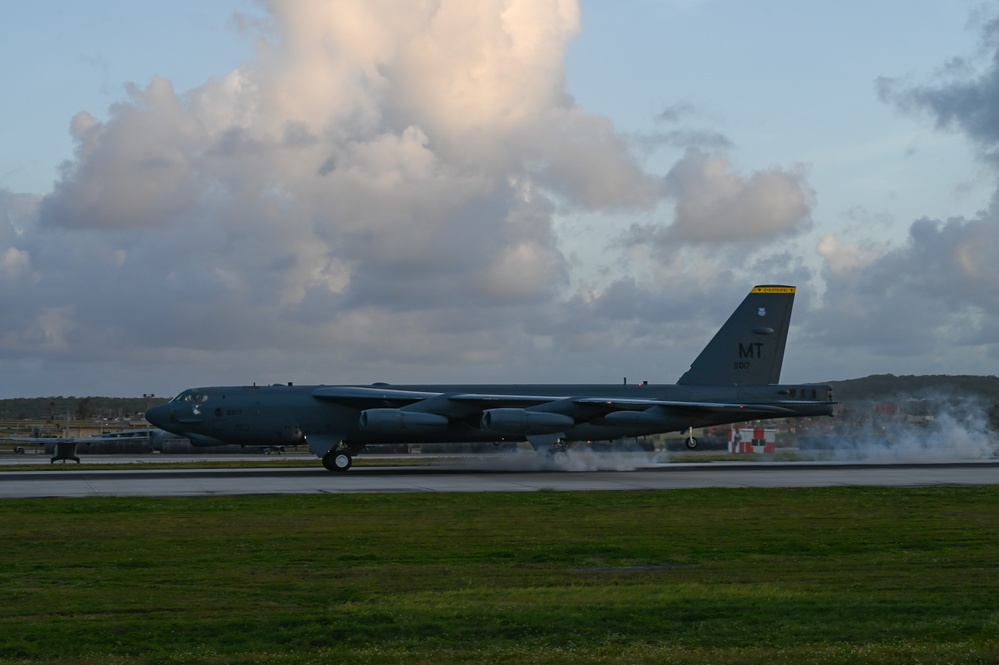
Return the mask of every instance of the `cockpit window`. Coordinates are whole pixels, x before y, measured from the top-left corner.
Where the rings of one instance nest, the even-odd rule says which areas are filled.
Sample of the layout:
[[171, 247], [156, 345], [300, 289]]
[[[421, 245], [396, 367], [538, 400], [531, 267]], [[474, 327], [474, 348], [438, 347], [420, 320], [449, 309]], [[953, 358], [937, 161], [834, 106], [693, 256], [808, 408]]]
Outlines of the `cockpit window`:
[[206, 401], [208, 399], [208, 395], [195, 390], [186, 390], [181, 393], [171, 401], [175, 403], [180, 403], [199, 404]]

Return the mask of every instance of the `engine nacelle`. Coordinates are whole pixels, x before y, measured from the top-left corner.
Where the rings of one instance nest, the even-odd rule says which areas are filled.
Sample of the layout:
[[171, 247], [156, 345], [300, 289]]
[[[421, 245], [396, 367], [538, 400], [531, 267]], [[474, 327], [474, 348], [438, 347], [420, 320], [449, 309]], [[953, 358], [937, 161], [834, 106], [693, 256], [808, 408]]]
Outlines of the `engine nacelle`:
[[641, 411], [629, 411], [623, 410], [609, 413], [604, 416], [604, 420], [611, 425], [627, 427], [660, 427], [668, 429], [675, 426], [679, 428], [677, 417], [653, 410]]
[[575, 422], [572, 417], [561, 414], [546, 412], [531, 411], [515, 408], [498, 408], [484, 411], [480, 423], [482, 429], [491, 432], [505, 434], [551, 434], [562, 432], [575, 426]]
[[422, 412], [404, 411], [398, 409], [382, 408], [364, 410], [360, 415], [359, 427], [362, 431], [391, 433], [398, 432], [431, 431], [446, 429], [449, 422], [447, 417], [436, 414]]

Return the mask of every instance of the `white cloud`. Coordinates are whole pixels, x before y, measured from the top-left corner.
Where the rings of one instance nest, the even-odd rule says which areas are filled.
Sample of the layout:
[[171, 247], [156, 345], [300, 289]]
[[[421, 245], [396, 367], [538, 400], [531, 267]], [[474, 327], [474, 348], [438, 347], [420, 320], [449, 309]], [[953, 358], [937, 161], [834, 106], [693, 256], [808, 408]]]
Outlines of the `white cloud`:
[[14, 247], [7, 247], [0, 255], [0, 268], [6, 279], [11, 280], [17, 279], [20, 276], [29, 272], [31, 267], [31, 259], [29, 253]]
[[[618, 375], [657, 366], [650, 380], [674, 380], [752, 283], [800, 284], [795, 330], [810, 348], [925, 349], [952, 339], [963, 326], [968, 345], [982, 343], [996, 329], [998, 265], [995, 215], [913, 225], [910, 237], [899, 247], [828, 232], [819, 240], [805, 233], [823, 220], [813, 220], [817, 197], [801, 164], [755, 169], [738, 168], [735, 143], [712, 126], [662, 135], [625, 135], [609, 118], [578, 107], [567, 92], [562, 62], [582, 25], [577, 3], [569, 0], [269, 2], [254, 60], [189, 90], [176, 90], [168, 75], [131, 87], [101, 120], [84, 110], [70, 125], [76, 147], [53, 190], [39, 203], [0, 191], [0, 357], [8, 364], [71, 356], [101, 362], [108, 377], [139, 376], [174, 389], [203, 381], [618, 380]], [[566, 256], [566, 237], [577, 219], [596, 220], [587, 233], [593, 257]], [[650, 156], [663, 145], [685, 149], [676, 161], [653, 173], [634, 153], [638, 136]], [[683, 102], [667, 106], [661, 120], [674, 122], [698, 110]], [[826, 300], [819, 304], [809, 281], [822, 276]]]
[[804, 167], [797, 166], [791, 170], [771, 169], [754, 172], [747, 177], [733, 171], [728, 160], [724, 156], [704, 154], [692, 148], [672, 169], [667, 177], [670, 193], [676, 200], [676, 216], [671, 235], [678, 240], [705, 242], [729, 242], [760, 239], [803, 230], [809, 227], [814, 194], [805, 182]]
[[863, 247], [859, 245], [839, 238], [831, 233], [822, 236], [816, 248], [818, 255], [824, 259], [828, 270], [835, 274], [850, 272], [870, 265], [883, 255], [883, 251], [875, 247]]
[[[18, 315], [0, 323], [0, 356], [28, 358], [69, 350], [91, 358], [165, 357], [200, 360], [208, 353], [220, 369], [243, 353], [286, 368], [297, 350], [328, 353], [327, 367], [338, 358], [361, 373], [367, 364], [411, 357], [437, 366], [443, 359], [489, 363], [497, 351], [531, 339], [517, 323], [524, 318], [543, 328], [544, 311], [561, 307], [571, 278], [551, 220], [557, 209], [651, 207], [662, 196], [660, 180], [644, 172], [607, 119], [576, 108], [564, 90], [564, 51], [581, 26], [575, 1], [495, 0], [481, 3], [340, 1], [330, 3], [272, 2], [254, 60], [188, 91], [177, 91], [167, 77], [128, 87], [128, 97], [111, 107], [105, 119], [80, 111], [70, 125], [76, 148], [54, 188], [28, 216], [28, 234], [16, 246], [0, 247], [5, 273], [33, 271], [39, 276], [29, 299], [16, 296], [10, 283], [0, 285], [0, 297], [17, 300]], [[446, 320], [462, 334], [427, 333], [429, 327]]]
[[60, 308], [43, 308], [34, 319], [18, 330], [6, 332], [0, 336], [0, 345], [6, 348], [31, 353], [40, 353], [61, 356], [71, 349], [71, 343], [67, 336], [74, 330], [73, 310], [70, 306]]

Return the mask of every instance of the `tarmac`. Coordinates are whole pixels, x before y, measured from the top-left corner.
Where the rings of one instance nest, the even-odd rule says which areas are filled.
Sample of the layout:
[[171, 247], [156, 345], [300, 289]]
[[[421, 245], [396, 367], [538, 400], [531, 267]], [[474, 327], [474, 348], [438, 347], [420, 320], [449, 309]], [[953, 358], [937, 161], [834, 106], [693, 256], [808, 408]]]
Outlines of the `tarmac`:
[[[615, 491], [664, 490], [690, 488], [786, 488], [846, 486], [950, 486], [999, 484], [999, 460], [933, 463], [861, 462], [681, 462], [653, 463], [638, 455], [630, 461], [617, 457], [601, 470], [600, 459], [570, 470], [556, 471], [499, 459], [476, 457], [443, 459], [432, 465], [408, 466], [357, 466], [344, 473], [327, 472], [313, 458], [292, 459], [288, 468], [178, 469], [142, 469], [142, 460], [117, 456], [87, 456], [81, 465], [59, 463], [43, 471], [12, 470], [10, 464], [48, 462], [28, 454], [0, 458], [0, 499], [55, 497], [78, 498], [95, 496], [160, 497], [272, 494], [321, 494], [447, 492]], [[87, 470], [87, 463], [108, 463], [111, 457], [123, 467], [119, 470]], [[156, 461], [177, 461], [171, 456]], [[237, 456], [219, 456], [231, 461]]]

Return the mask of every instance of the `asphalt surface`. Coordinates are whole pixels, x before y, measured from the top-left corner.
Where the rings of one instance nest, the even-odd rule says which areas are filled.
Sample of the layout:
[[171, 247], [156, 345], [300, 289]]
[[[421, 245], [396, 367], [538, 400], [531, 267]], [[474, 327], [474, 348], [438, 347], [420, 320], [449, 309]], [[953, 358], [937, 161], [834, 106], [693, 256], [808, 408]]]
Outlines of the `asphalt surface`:
[[717, 487], [740, 488], [774, 488], [852, 486], [906, 486], [999, 485], [999, 460], [946, 463], [888, 463], [740, 462], [641, 464], [639, 459], [627, 470], [582, 470], [554, 471], [511, 467], [509, 462], [495, 463], [485, 460], [446, 460], [432, 466], [355, 467], [345, 473], [330, 473], [314, 462], [309, 466], [286, 468], [226, 469], [143, 469], [133, 464], [112, 470], [86, 470], [86, 457], [83, 465], [58, 464], [48, 471], [0, 471], [0, 499], [40, 497], [139, 496], [155, 497], [267, 494], [446, 492], [509, 492], [611, 490], [658, 490]]

